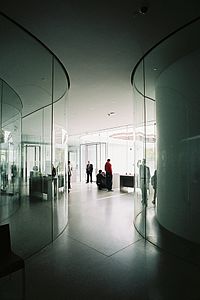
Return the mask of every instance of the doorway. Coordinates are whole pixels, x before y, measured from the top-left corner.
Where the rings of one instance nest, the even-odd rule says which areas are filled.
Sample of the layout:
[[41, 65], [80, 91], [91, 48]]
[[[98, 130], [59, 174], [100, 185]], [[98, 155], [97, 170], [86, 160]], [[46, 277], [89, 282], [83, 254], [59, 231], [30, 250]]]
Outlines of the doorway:
[[27, 182], [27, 180], [31, 173], [32, 172], [34, 171], [35, 172], [41, 173], [41, 146], [39, 145], [27, 145], [26, 143], [24, 150], [25, 148], [25, 182]]
[[99, 169], [100, 169], [104, 170], [104, 166], [106, 159], [106, 143], [90, 143], [86, 144], [81, 144], [80, 147], [80, 166], [81, 170], [80, 175], [80, 180], [81, 182], [86, 181], [86, 165], [89, 160], [93, 165], [93, 174], [94, 174], [93, 178], [95, 178], [96, 174], [97, 174]]

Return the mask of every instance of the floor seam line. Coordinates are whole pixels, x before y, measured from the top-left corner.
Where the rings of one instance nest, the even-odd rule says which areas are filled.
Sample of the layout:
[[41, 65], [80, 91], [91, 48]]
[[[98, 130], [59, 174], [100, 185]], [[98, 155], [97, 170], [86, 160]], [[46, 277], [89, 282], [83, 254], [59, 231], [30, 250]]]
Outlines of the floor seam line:
[[94, 248], [83, 242], [75, 238], [68, 234], [67, 235], [68, 237], [77, 242], [95, 251], [101, 254], [102, 255], [106, 256], [104, 257], [110, 257], [104, 253], [100, 251], [95, 248]]
[[132, 245], [136, 244], [137, 243], [142, 240], [144, 239], [142, 238], [140, 238], [140, 239], [128, 245], [123, 248], [122, 248], [119, 250], [115, 252], [108, 256], [106, 257], [111, 257], [116, 254], [124, 250]]

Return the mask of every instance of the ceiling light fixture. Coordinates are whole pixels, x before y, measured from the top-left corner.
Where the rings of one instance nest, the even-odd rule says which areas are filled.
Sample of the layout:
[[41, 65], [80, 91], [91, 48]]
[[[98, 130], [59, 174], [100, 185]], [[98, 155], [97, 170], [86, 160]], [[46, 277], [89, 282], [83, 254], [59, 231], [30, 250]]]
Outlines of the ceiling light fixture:
[[145, 15], [148, 11], [148, 7], [146, 6], [142, 6], [141, 8], [140, 6], [139, 13]]
[[138, 15], [146, 15], [149, 9], [150, 8], [146, 5], [141, 5], [143, 6], [139, 7], [140, 8], [136, 10], [138, 11], [135, 11], [133, 16], [136, 17]]
[[116, 113], [112, 111], [106, 115], [110, 116], [115, 114]]

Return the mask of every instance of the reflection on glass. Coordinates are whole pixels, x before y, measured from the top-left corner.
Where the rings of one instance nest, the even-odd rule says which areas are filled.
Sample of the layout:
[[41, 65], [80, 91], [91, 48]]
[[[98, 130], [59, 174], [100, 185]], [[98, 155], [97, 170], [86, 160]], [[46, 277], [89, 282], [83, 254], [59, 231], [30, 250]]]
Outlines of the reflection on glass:
[[[67, 183], [66, 176], [67, 148], [67, 127], [66, 94], [69, 87], [68, 75], [62, 63], [55, 57], [51, 51], [15, 22], [13, 22], [4, 15], [0, 15], [0, 20], [2, 29], [1, 34], [0, 63], [2, 79], [0, 83], [0, 193], [0, 223], [6, 222], [10, 224], [13, 250], [24, 257], [29, 256], [51, 242], [63, 230], [67, 223], [67, 202], [66, 187]], [[55, 164], [56, 175], [52, 175], [52, 164]], [[5, 81], [9, 82], [10, 86]]]
[[150, 179], [151, 175], [150, 174], [150, 170], [148, 166], [146, 164], [146, 159], [143, 159], [141, 164], [139, 166], [139, 171], [140, 187], [142, 196], [141, 197], [141, 201], [143, 205], [147, 206], [148, 197], [148, 193], [150, 193]]
[[53, 105], [53, 157], [52, 163], [56, 170], [56, 174], [53, 180], [53, 198], [52, 196], [53, 202], [53, 232], [54, 238], [63, 230], [66, 223], [68, 210], [67, 206], [68, 176], [67, 177], [68, 171], [68, 159], [67, 138], [66, 113], [67, 115], [66, 106], [66, 97], [64, 97]]
[[1, 95], [0, 96], [0, 202], [1, 200], [0, 207], [0, 222], [5, 220], [14, 213], [19, 206], [20, 188], [20, 168], [21, 158], [20, 154], [21, 140], [21, 114], [22, 106], [20, 98], [18, 96], [9, 85], [2, 80], [0, 80], [1, 89], [0, 90]]
[[135, 222], [136, 226], [141, 234], [146, 237], [147, 233], [147, 227], [146, 218], [147, 212], [149, 207], [153, 207], [152, 199], [153, 195], [153, 188], [151, 184], [151, 177], [156, 167], [156, 158], [157, 154], [156, 147], [156, 136], [155, 101], [154, 101], [146, 96], [146, 89], [145, 72], [143, 66], [145, 66], [144, 62], [142, 61], [138, 68], [134, 78], [134, 84], [133, 82], [134, 90], [134, 139], [135, 161], [135, 187], [134, 204]]
[[[165, 237], [173, 239], [186, 246], [185, 240], [199, 243], [199, 236], [198, 232], [199, 224], [199, 193], [200, 187], [199, 164], [199, 104], [197, 100], [199, 96], [198, 80], [199, 76], [199, 55], [200, 43], [197, 37], [200, 25], [199, 17], [174, 32], [145, 55], [134, 71], [133, 77], [134, 101], [135, 163], [136, 169], [135, 202], [135, 224], [140, 233], [146, 238], [161, 247], [168, 248], [168, 243], [162, 244]], [[144, 183], [141, 182], [139, 168], [144, 158], [151, 174], [150, 182], [146, 173], [144, 177]], [[175, 246], [173, 249], [173, 243], [169, 243], [172, 252], [179, 255]]]

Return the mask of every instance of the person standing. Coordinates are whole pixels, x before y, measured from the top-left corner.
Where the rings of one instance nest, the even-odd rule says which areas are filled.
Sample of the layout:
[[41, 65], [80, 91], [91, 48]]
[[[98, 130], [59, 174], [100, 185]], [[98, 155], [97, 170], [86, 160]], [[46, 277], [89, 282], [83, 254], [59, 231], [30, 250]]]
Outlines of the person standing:
[[156, 171], [155, 169], [154, 174], [151, 178], [151, 184], [154, 190], [154, 192], [152, 204], [155, 204], [156, 199], [157, 195], [157, 169]]
[[107, 161], [105, 165], [106, 177], [106, 185], [108, 189], [108, 191], [112, 191], [112, 166], [110, 162], [110, 159], [107, 159]]
[[[56, 169], [52, 163], [52, 177], [55, 178], [56, 174]], [[38, 171], [38, 166], [37, 169]]]
[[140, 186], [142, 194], [142, 204], [147, 206], [147, 201], [148, 199], [147, 194], [147, 190], [149, 190], [149, 185], [151, 176], [150, 174], [150, 170], [148, 166], [146, 164], [146, 159], [143, 159], [142, 163], [139, 167], [139, 168]]
[[92, 176], [93, 168], [93, 164], [89, 163], [91, 162], [89, 160], [86, 166], [86, 170], [87, 178], [86, 183], [89, 183], [89, 178], [91, 183], [92, 183]]
[[71, 181], [72, 169], [70, 161], [68, 161], [68, 192], [69, 194], [69, 190], [71, 189]]
[[52, 179], [54, 192], [54, 196], [56, 196], [57, 192], [57, 180], [56, 176], [57, 174], [55, 166], [52, 164]]

